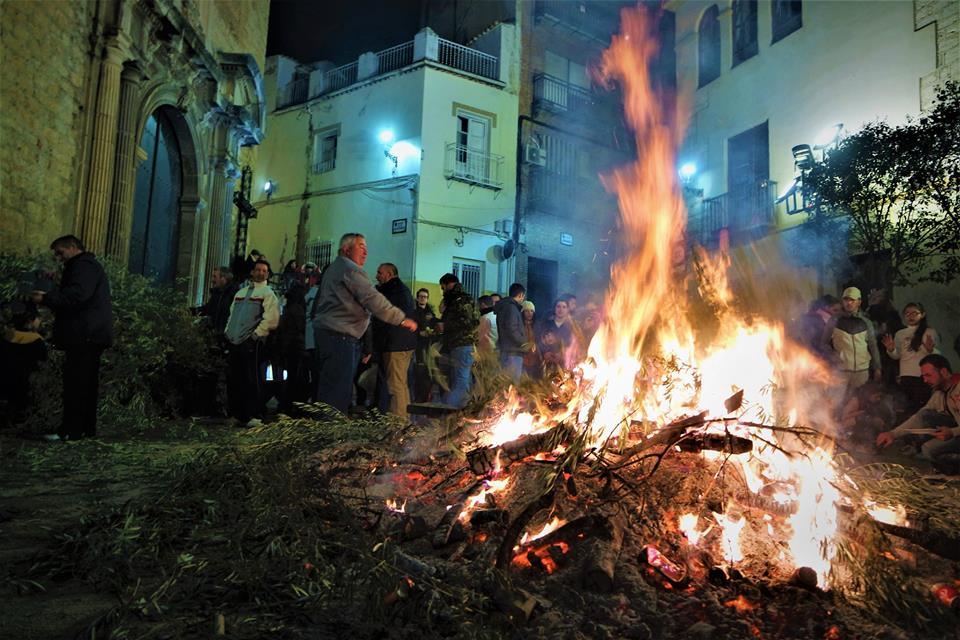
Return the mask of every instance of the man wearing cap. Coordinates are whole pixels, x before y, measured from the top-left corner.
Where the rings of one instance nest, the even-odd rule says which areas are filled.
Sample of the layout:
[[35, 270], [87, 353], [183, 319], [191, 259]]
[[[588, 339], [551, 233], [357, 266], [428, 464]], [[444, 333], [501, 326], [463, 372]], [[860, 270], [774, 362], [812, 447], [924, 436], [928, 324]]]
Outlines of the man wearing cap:
[[861, 293], [857, 287], [847, 287], [842, 294], [842, 309], [840, 313], [830, 318], [826, 324], [821, 339], [821, 351], [829, 355], [845, 382], [845, 396], [872, 378], [879, 381], [881, 374], [881, 367], [875, 332], [872, 322], [860, 313]]

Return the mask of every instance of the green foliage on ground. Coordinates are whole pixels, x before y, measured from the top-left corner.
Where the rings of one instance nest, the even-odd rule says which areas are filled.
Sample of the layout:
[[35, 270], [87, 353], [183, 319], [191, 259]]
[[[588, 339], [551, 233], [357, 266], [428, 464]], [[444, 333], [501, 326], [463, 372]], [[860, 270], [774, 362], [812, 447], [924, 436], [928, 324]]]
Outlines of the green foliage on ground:
[[[235, 638], [322, 637], [344, 630], [367, 637], [381, 637], [386, 629], [397, 637], [501, 637], [485, 627], [484, 597], [474, 590], [423, 575], [414, 586], [397, 565], [395, 544], [379, 544], [375, 534], [362, 529], [361, 521], [322, 480], [316, 453], [338, 444], [374, 445], [391, 434], [391, 418], [374, 413], [362, 419], [350, 419], [317, 407], [307, 407], [308, 418], [285, 418], [269, 425], [224, 436], [188, 456], [168, 456], [163, 477], [147, 495], [120, 508], [104, 510], [57, 534], [49, 552], [12, 572], [21, 590], [43, 589], [50, 580], [83, 579], [118, 598], [118, 605], [91, 625], [100, 637], [200, 637], [208, 633], [217, 614], [223, 616], [228, 635]], [[94, 442], [80, 442], [74, 448], [93, 446]]]
[[[198, 400], [196, 394], [203, 391], [199, 381], [222, 370], [224, 365], [212, 333], [197, 324], [190, 313], [184, 294], [169, 286], [154, 285], [148, 278], [129, 272], [125, 266], [109, 259], [103, 262], [110, 284], [116, 337], [114, 345], [104, 352], [101, 368], [100, 395], [100, 423], [121, 431], [148, 430], [160, 424], [160, 419], [188, 415]], [[52, 349], [48, 361], [42, 365], [33, 378], [33, 409], [30, 413], [28, 428], [33, 431], [51, 431], [59, 424], [62, 354]], [[6, 303], [17, 299], [16, 286], [19, 274], [41, 266], [46, 267], [50, 261], [38, 256], [0, 253], [0, 302]], [[52, 312], [41, 306], [42, 333], [49, 333], [53, 320]]]

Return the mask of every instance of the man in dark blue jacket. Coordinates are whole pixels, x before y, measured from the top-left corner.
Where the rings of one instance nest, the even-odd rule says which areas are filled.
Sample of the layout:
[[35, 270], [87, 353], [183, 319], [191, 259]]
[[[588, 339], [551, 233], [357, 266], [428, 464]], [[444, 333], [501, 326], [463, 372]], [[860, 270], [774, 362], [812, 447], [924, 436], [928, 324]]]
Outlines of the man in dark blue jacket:
[[63, 414], [61, 427], [57, 434], [45, 437], [49, 440], [76, 440], [86, 437], [95, 437], [96, 431], [100, 362], [103, 350], [112, 344], [114, 333], [109, 284], [105, 272], [92, 253], [86, 251], [80, 239], [71, 234], [55, 239], [50, 245], [55, 257], [64, 267], [59, 287], [49, 292], [35, 291], [32, 297], [35, 302], [45, 304], [56, 313], [52, 339], [56, 348], [66, 351], [63, 369]]
[[[380, 356], [381, 382], [385, 385], [389, 398], [386, 409], [389, 413], [407, 418], [407, 406], [410, 402], [408, 371], [417, 343], [417, 335], [403, 327], [389, 324], [377, 318], [373, 318], [373, 329], [374, 351]], [[414, 304], [412, 295], [408, 287], [400, 280], [397, 267], [391, 263], [384, 263], [379, 266], [376, 274], [377, 290], [393, 305], [403, 311], [406, 317], [412, 317], [414, 313]]]

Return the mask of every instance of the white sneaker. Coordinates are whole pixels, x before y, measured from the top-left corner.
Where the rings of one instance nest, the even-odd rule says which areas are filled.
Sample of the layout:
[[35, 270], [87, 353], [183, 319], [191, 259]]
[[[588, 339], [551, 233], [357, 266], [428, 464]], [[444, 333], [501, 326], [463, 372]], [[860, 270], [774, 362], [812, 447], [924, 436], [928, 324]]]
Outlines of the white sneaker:
[[261, 419], [255, 418], [251, 418], [246, 424], [246, 428], [253, 428], [262, 426], [264, 424]]

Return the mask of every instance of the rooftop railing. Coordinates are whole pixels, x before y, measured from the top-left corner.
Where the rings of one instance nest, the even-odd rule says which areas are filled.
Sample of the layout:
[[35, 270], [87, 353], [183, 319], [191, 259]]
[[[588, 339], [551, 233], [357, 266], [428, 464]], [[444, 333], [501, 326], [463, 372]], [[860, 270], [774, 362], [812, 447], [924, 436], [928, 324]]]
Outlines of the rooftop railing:
[[440, 64], [476, 75], [495, 80], [499, 78], [498, 58], [482, 52], [438, 37], [438, 56], [437, 60]]
[[322, 86], [325, 90], [324, 92], [330, 92], [339, 90], [357, 82], [358, 76], [358, 64], [356, 61], [330, 70], [324, 73], [324, 82]]
[[301, 103], [307, 101], [309, 86], [309, 78], [303, 77], [297, 79], [281, 88], [277, 101], [277, 108], [281, 108], [295, 104]]
[[413, 63], [414, 59], [414, 41], [411, 41], [392, 47], [377, 53], [378, 63], [378, 73], [382, 74], [405, 67]]
[[424, 29], [412, 40], [389, 48], [373, 54], [369, 53], [362, 54], [358, 60], [326, 71], [315, 70], [309, 77], [299, 76], [278, 90], [277, 109], [284, 108], [340, 90], [367, 79], [402, 69], [420, 61], [429, 60], [452, 69], [500, 82], [499, 57], [437, 37], [430, 29]]

